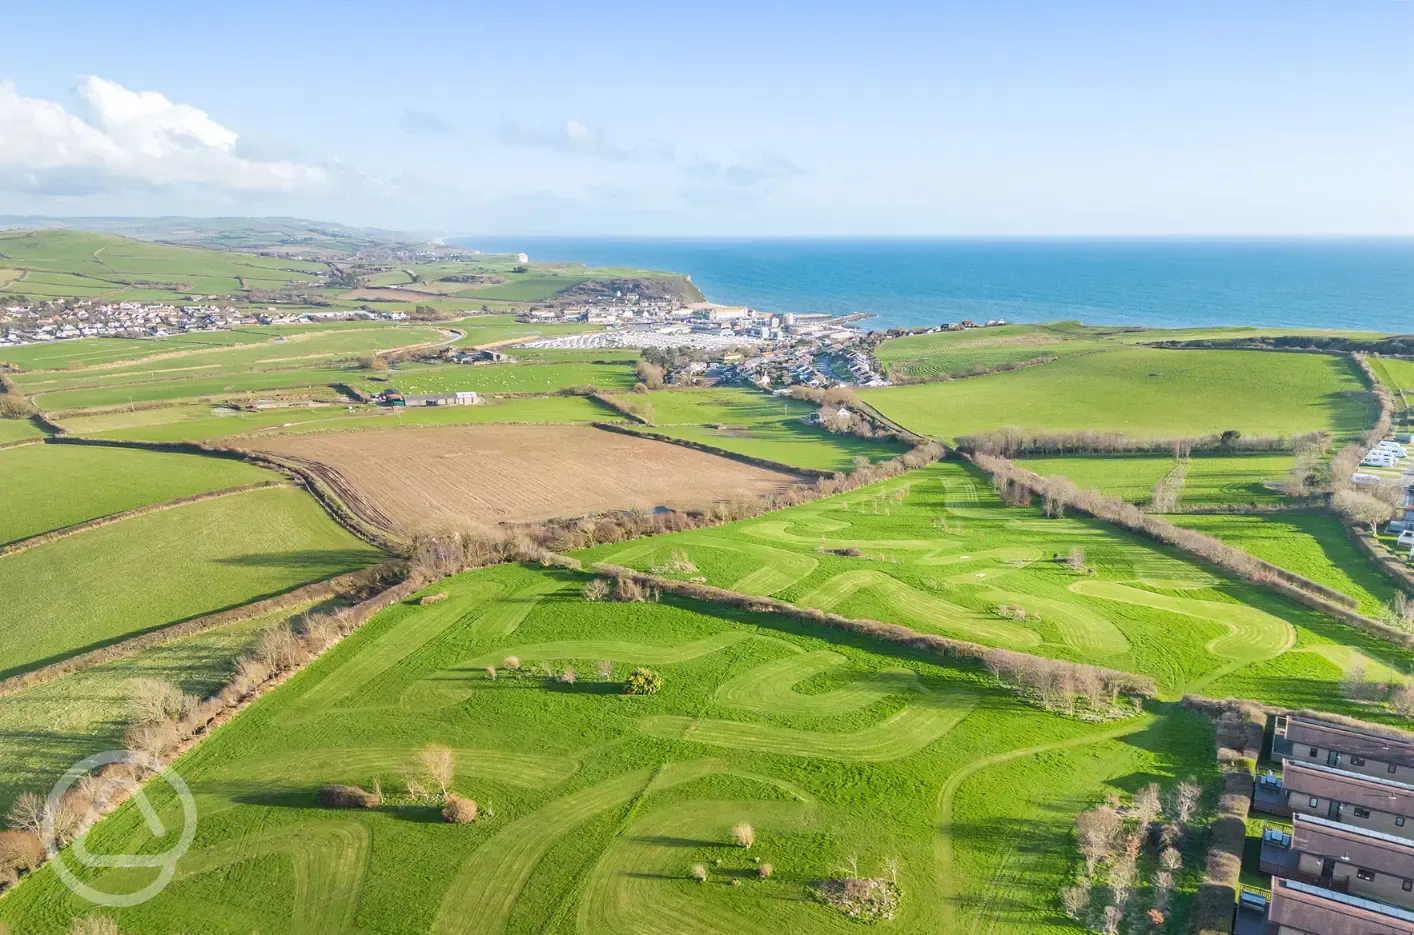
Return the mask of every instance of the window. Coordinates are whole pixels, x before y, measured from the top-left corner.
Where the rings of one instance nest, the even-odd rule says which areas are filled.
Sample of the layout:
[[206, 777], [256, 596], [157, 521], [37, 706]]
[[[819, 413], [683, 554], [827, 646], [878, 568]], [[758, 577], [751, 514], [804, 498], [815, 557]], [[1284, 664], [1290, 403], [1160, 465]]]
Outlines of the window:
[[1314, 796], [1310, 798], [1310, 803], [1309, 807], [1314, 809], [1318, 807], [1319, 802], [1318, 798]]
[[1396, 764], [1390, 763], [1387, 768], [1387, 772], [1390, 774], [1395, 774], [1397, 769]]
[[1403, 890], [1407, 892], [1414, 891], [1414, 881], [1408, 880], [1404, 880], [1402, 884]]
[[1402, 816], [1397, 816], [1395, 821], [1396, 826], [1401, 827], [1405, 826], [1405, 818]]
[[1350, 764], [1354, 766], [1364, 766], [1366, 762], [1365, 758], [1360, 756], [1351, 755], [1350, 760]]
[[1354, 809], [1354, 817], [1362, 819], [1368, 819], [1370, 816], [1370, 811], [1368, 808], [1356, 807]]
[[1375, 872], [1368, 870], [1362, 868], [1357, 870], [1357, 875], [1360, 880], [1369, 881], [1373, 881], [1375, 878]]
[[1313, 746], [1309, 748], [1309, 755], [1312, 759], [1318, 757], [1319, 752], [1318, 748]]

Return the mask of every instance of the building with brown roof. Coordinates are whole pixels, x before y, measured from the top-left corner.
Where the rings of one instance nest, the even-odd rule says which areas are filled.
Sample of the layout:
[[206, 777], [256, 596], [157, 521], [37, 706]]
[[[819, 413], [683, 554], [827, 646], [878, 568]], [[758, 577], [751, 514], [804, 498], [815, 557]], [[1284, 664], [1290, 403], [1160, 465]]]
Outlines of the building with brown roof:
[[1397, 836], [1414, 835], [1414, 786], [1330, 767], [1285, 759], [1282, 780], [1287, 806], [1293, 814], [1302, 813], [1327, 818], [1333, 821]]
[[1273, 756], [1309, 763], [1313, 763], [1384, 778], [1414, 777], [1414, 738], [1392, 729], [1384, 731], [1294, 715], [1276, 717]]
[[1268, 913], [1269, 928], [1276, 935], [1414, 935], [1414, 912], [1352, 895], [1340, 893], [1299, 881], [1278, 878], [1273, 880], [1272, 897]]
[[1414, 841], [1309, 815], [1294, 815], [1292, 832], [1288, 835], [1272, 828], [1263, 836], [1260, 868], [1265, 872], [1407, 909], [1414, 909]]

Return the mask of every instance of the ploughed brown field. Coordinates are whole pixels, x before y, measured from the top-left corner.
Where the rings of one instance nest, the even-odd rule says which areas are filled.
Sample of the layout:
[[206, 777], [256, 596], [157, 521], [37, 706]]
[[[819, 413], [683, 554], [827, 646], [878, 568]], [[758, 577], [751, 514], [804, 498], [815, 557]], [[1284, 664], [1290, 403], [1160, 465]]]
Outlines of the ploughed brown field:
[[408, 533], [467, 523], [525, 522], [582, 515], [614, 509], [668, 507], [683, 509], [703, 507], [717, 501], [775, 492], [803, 479], [794, 475], [761, 468], [671, 444], [617, 434], [585, 426], [478, 425], [461, 427], [382, 430], [262, 439], [259, 450], [299, 460], [329, 481], [356, 511], [380, 526]]

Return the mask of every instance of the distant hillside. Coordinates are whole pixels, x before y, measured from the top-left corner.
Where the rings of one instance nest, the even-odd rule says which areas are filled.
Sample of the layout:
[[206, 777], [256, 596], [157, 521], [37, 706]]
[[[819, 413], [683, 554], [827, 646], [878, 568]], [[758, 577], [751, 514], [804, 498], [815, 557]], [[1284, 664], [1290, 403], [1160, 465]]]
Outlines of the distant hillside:
[[423, 245], [434, 239], [431, 234], [398, 232], [286, 217], [254, 218], [236, 217], [212, 218], [170, 217], [147, 218], [98, 217], [60, 218], [37, 216], [0, 215], [0, 229], [66, 229], [119, 235], [141, 240], [243, 252], [264, 252], [285, 255], [295, 254], [327, 258]]

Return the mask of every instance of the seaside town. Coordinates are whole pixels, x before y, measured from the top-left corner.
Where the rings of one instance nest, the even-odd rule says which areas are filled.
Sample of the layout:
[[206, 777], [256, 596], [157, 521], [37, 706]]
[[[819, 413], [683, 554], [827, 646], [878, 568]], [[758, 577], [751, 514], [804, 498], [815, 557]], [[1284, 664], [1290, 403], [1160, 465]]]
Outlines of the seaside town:
[[[581, 324], [599, 326], [603, 330], [526, 342], [529, 347], [570, 349], [617, 348], [684, 348], [702, 357], [692, 376], [714, 382], [750, 384], [764, 388], [783, 385], [883, 387], [890, 383], [872, 361], [865, 345], [872, 334], [855, 326], [868, 315], [833, 316], [819, 313], [768, 313], [744, 306], [728, 306], [705, 302], [690, 303], [618, 292], [591, 302], [532, 307], [519, 316], [524, 323], [551, 325]], [[220, 303], [221, 296], [194, 297], [191, 304], [108, 302], [80, 299], [42, 305], [5, 305], [0, 348], [89, 337], [160, 338], [195, 332], [221, 331], [250, 326], [294, 325], [333, 320], [408, 320], [409, 312], [380, 310], [368, 305], [349, 309], [253, 307]], [[966, 321], [916, 329], [912, 333], [1004, 325], [1001, 319], [978, 323]]]

